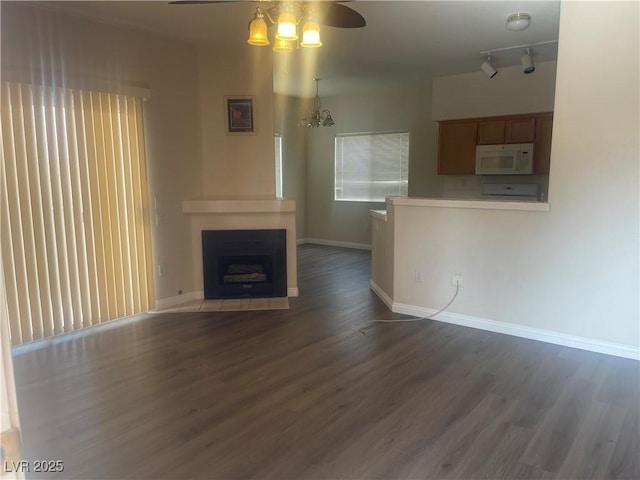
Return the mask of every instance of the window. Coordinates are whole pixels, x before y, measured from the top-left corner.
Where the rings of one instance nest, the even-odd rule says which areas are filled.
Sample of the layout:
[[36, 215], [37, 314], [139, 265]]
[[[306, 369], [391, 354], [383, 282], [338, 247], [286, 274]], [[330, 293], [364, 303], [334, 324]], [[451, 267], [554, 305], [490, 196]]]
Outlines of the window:
[[134, 96], [3, 82], [1, 86], [0, 131], [2, 158], [0, 165], [0, 237], [12, 343], [16, 345], [147, 311], [153, 306], [153, 277], [148, 208], [147, 180], [142, 117], [142, 98]]
[[283, 168], [282, 149], [282, 138], [280, 135], [276, 134], [274, 138], [275, 148], [275, 186], [276, 198], [283, 198], [283, 181], [282, 172]]
[[388, 196], [407, 196], [408, 188], [408, 170], [409, 132], [394, 132], [386, 133], [348, 134], [338, 135], [335, 140], [335, 200], [346, 201], [381, 202]]

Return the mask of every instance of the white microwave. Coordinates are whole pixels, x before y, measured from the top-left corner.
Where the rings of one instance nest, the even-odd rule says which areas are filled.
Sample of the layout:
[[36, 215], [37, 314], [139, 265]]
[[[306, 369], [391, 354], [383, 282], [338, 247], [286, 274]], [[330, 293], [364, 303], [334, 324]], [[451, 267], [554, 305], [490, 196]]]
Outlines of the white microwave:
[[508, 175], [533, 174], [533, 143], [524, 143], [522, 144], [486, 145], [481, 145], [476, 147], [476, 164], [475, 173], [479, 175]]

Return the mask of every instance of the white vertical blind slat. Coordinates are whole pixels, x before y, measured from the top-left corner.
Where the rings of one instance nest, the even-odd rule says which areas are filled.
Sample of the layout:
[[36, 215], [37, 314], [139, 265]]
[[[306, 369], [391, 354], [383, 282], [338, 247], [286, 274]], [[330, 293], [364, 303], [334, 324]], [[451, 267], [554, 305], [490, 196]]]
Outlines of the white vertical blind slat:
[[6, 102], [1, 110], [1, 119], [0, 128], [2, 132], [2, 145], [3, 161], [0, 167], [1, 192], [0, 221], [0, 236], [3, 258], [8, 265], [5, 269], [8, 273], [8, 278], [4, 280], [6, 288], [10, 329], [15, 342], [29, 341], [29, 337], [23, 338], [21, 324], [19, 319], [23, 317], [18, 296], [17, 279], [17, 268], [16, 255], [13, 245], [13, 232], [11, 219], [9, 185], [12, 183], [8, 180], [10, 167], [15, 161], [15, 150], [13, 140], [13, 127], [11, 97], [9, 85], [3, 83], [1, 93]]
[[[26, 263], [20, 260], [26, 256], [24, 233], [22, 227], [24, 223], [22, 212], [22, 199], [20, 194], [21, 178], [18, 157], [24, 154], [21, 149], [23, 115], [21, 97], [19, 90], [12, 88], [9, 94], [12, 104], [12, 116], [10, 120], [12, 144], [12, 156], [8, 158], [5, 165], [7, 178], [7, 191], [9, 212], [11, 239], [13, 244], [15, 264], [14, 272], [17, 306], [22, 315], [27, 315], [31, 320], [32, 314], [29, 299], [25, 292], [28, 292], [28, 276]], [[33, 340], [33, 329], [36, 328], [36, 334], [41, 332], [40, 326], [37, 321], [26, 325], [22, 321], [20, 327], [22, 339], [28, 341]]]

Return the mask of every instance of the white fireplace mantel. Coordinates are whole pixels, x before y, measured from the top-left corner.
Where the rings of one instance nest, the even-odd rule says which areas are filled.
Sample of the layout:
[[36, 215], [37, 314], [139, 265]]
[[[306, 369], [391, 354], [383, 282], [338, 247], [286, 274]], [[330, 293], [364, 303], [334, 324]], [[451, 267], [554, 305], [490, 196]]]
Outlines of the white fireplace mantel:
[[296, 208], [295, 201], [287, 199], [198, 199], [183, 201], [183, 212], [186, 214], [241, 214], [248, 213], [252, 214], [265, 213], [291, 213], [295, 214]]

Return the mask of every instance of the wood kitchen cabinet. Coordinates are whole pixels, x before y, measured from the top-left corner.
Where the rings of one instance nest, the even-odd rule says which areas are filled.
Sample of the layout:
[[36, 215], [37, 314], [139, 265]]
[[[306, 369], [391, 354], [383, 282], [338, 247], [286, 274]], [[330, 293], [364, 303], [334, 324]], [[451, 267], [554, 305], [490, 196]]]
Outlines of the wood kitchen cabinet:
[[515, 115], [454, 120], [439, 122], [438, 174], [475, 174], [475, 150], [477, 145], [505, 144], [514, 143], [534, 143], [534, 173], [539, 174], [549, 173], [550, 154], [553, 113], [538, 113], [532, 114]]
[[478, 125], [476, 121], [450, 121], [440, 123], [439, 134], [438, 163], [438, 174], [475, 174], [475, 154], [477, 138], [477, 131]]
[[530, 143], [534, 142], [535, 136], [535, 117], [530, 115], [523, 116], [513, 116], [485, 119], [478, 120], [478, 145], [506, 144], [519, 143]]
[[534, 173], [539, 174], [548, 174], [550, 169], [550, 159], [553, 119], [553, 113], [536, 114], [536, 131], [534, 145], [534, 166], [533, 164]]

